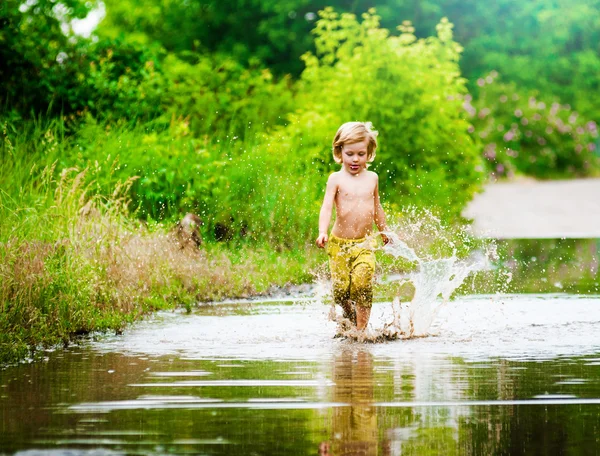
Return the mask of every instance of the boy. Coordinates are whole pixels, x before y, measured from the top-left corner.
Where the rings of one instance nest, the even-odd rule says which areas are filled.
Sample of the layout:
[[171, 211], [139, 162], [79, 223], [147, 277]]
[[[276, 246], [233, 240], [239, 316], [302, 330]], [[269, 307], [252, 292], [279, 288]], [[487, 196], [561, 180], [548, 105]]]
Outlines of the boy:
[[[341, 171], [332, 173], [328, 178], [325, 196], [319, 218], [319, 235], [315, 243], [321, 248], [327, 246], [333, 285], [334, 301], [344, 310], [344, 317], [350, 320], [359, 331], [365, 329], [370, 317], [372, 302], [372, 282], [375, 265], [374, 251], [364, 244], [366, 236], [371, 233], [374, 221], [380, 231], [386, 231], [385, 215], [379, 199], [377, 174], [367, 170], [367, 163], [374, 161], [378, 132], [373, 130], [371, 122], [349, 122], [342, 125], [338, 130], [333, 141], [333, 155], [336, 162], [342, 165]], [[330, 237], [328, 233], [334, 203], [336, 211], [336, 218]], [[382, 233], [383, 242], [388, 243], [388, 238]]]

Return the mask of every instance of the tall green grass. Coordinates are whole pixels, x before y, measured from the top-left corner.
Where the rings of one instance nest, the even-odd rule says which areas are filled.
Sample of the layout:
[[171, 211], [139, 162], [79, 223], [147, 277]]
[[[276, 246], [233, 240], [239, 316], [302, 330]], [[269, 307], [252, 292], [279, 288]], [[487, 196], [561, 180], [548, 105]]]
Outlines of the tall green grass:
[[132, 212], [131, 190], [140, 180], [134, 176], [121, 180], [114, 169], [104, 172], [100, 163], [89, 168], [61, 167], [60, 163], [67, 162], [81, 143], [78, 137], [56, 139], [60, 127], [53, 123], [40, 123], [23, 133], [5, 131], [3, 139], [0, 199], [0, 362], [23, 358], [39, 347], [68, 342], [75, 336], [93, 331], [120, 330], [130, 322], [153, 310], [181, 306], [190, 309], [198, 302], [266, 293], [273, 287], [312, 280], [311, 271], [324, 259], [312, 248], [285, 250], [266, 242], [243, 243], [238, 240], [227, 244], [205, 243], [201, 249], [181, 248], [171, 231], [169, 222], [141, 221]]

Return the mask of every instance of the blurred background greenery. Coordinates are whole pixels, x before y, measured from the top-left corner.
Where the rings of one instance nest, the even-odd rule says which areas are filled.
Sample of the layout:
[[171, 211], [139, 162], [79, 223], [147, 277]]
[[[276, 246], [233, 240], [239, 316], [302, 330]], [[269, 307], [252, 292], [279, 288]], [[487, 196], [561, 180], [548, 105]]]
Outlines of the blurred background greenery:
[[[598, 171], [597, 129], [600, 107], [594, 96], [600, 77], [598, 1], [502, 0], [489, 5], [473, 0], [409, 0], [353, 1], [266, 0], [217, 2], [210, 0], [92, 1], [10, 0], [0, 6], [0, 76], [3, 132], [2, 161], [58, 162], [57, 170], [71, 166], [84, 168], [98, 161], [100, 188], [109, 192], [113, 181], [139, 175], [130, 192], [138, 217], [159, 220], [194, 210], [204, 218], [205, 238], [214, 237], [215, 226], [226, 226], [233, 236], [297, 246], [311, 239], [325, 175], [335, 168], [328, 148], [338, 125], [349, 120], [370, 120], [381, 133], [381, 145], [374, 169], [381, 174], [384, 199], [394, 213], [407, 204], [429, 207], [448, 220], [458, 219], [462, 209], [488, 176], [530, 175], [541, 178], [595, 175]], [[73, 34], [73, 21], [84, 17], [91, 11], [105, 15], [89, 37]], [[3, 186], [13, 186], [13, 177], [4, 174]], [[54, 150], [42, 139], [50, 135], [56, 142]]]
[[[401, 217], [409, 205], [427, 209], [447, 223], [461, 222], [461, 211], [489, 178], [561, 178], [598, 175], [600, 168], [598, 130], [600, 104], [596, 95], [600, 80], [600, 0], [500, 0], [490, 3], [473, 0], [227, 0], [105, 0], [5, 0], [0, 5], [0, 234], [3, 286], [0, 293], [5, 310], [10, 303], [36, 301], [39, 317], [20, 315], [2, 323], [7, 334], [53, 312], [43, 304], [56, 298], [58, 309], [68, 309], [61, 298], [81, 299], [83, 289], [90, 304], [103, 309], [128, 298], [114, 291], [121, 272], [91, 285], [89, 276], [116, 244], [130, 242], [131, 234], [108, 235], [108, 226], [118, 226], [118, 233], [163, 232], [187, 211], [201, 215], [204, 244], [227, 240], [230, 252], [286, 252], [288, 265], [308, 256], [305, 268], [253, 268], [256, 280], [233, 287], [237, 294], [261, 292], [271, 283], [280, 284], [309, 281], [308, 270], [322, 259], [306, 249], [313, 241], [327, 174], [336, 169], [330, 143], [341, 122], [369, 119], [381, 133], [374, 169], [379, 173], [383, 204], [391, 220]], [[160, 273], [167, 285], [142, 272], [128, 296], [144, 296], [149, 307], [187, 280], [186, 273], [163, 265]], [[88, 213], [90, 200], [101, 217], [93, 222], [96, 238], [72, 229], [81, 223], [81, 211]], [[202, 286], [186, 286], [195, 300], [223, 294], [204, 287], [219, 282], [212, 280]], [[73, 31], [88, 14], [103, 16], [99, 24], [78, 35]], [[26, 277], [40, 276], [42, 270], [50, 276], [23, 292]], [[96, 329], [91, 318], [60, 334]], [[27, 260], [22, 278], [15, 275], [15, 262]], [[274, 266], [280, 257], [265, 253], [264, 264]], [[237, 253], [223, 264], [240, 262]]]

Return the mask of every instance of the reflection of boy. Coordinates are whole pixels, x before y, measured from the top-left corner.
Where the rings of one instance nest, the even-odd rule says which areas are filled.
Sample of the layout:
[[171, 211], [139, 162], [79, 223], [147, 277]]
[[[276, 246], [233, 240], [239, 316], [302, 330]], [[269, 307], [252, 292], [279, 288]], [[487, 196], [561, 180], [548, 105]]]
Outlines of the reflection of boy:
[[378, 447], [378, 422], [374, 398], [373, 357], [368, 351], [359, 350], [357, 354], [350, 350], [345, 350], [335, 357], [333, 376], [334, 383], [332, 400], [337, 403], [348, 404], [344, 407], [335, 407], [333, 411], [332, 422], [333, 437], [331, 447], [331, 453], [337, 455], [355, 455], [376, 456]]
[[[344, 317], [349, 319], [360, 331], [368, 325], [372, 303], [372, 282], [375, 265], [374, 253], [365, 242], [366, 235], [371, 234], [374, 222], [380, 231], [386, 231], [385, 215], [380, 202], [378, 188], [378, 177], [376, 173], [367, 170], [368, 163], [374, 160], [377, 143], [376, 139], [378, 132], [373, 130], [371, 122], [349, 122], [342, 125], [338, 130], [333, 141], [333, 155], [336, 162], [342, 165], [341, 170], [330, 175], [327, 182], [326, 191], [319, 218], [319, 235], [315, 243], [322, 248], [327, 244], [327, 250], [330, 260], [330, 268], [332, 276], [334, 300], [344, 310]], [[330, 236], [327, 235], [334, 204], [336, 213], [336, 219]], [[388, 243], [388, 238], [382, 233], [383, 242]]]

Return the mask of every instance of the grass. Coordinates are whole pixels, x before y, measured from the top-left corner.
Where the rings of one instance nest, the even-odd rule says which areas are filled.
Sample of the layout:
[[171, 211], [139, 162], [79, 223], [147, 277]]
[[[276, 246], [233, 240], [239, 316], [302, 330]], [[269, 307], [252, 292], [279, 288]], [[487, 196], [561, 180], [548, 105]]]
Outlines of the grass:
[[144, 224], [128, 213], [128, 192], [133, 180], [118, 184], [109, 199], [92, 193], [86, 170], [66, 169], [55, 182], [53, 169], [45, 169], [36, 187], [20, 193], [20, 199], [8, 197], [6, 192], [2, 193], [0, 233], [0, 364], [29, 357], [41, 347], [68, 343], [75, 337], [95, 331], [122, 331], [126, 325], [153, 311], [183, 306], [189, 310], [198, 302], [265, 294], [273, 287], [312, 281], [311, 272], [324, 258], [313, 248], [291, 251], [277, 251], [267, 244], [207, 244], [200, 249], [187, 247], [182, 249], [169, 229], [157, 224]]

